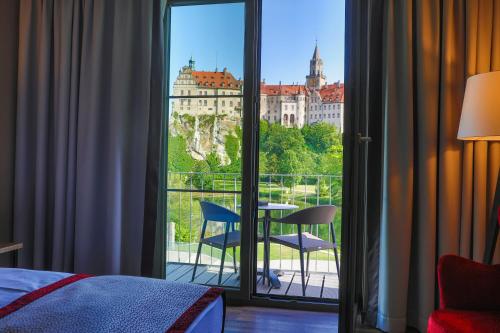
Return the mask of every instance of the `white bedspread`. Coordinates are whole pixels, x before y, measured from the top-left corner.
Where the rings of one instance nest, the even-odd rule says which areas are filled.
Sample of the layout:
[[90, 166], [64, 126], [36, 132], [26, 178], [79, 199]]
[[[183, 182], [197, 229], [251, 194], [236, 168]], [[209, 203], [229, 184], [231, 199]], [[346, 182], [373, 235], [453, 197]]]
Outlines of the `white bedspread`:
[[[18, 298], [28, 293], [58, 281], [71, 275], [70, 273], [65, 273], [46, 271], [39, 271], [8, 268], [0, 268], [0, 308], [7, 305]], [[221, 332], [222, 324], [223, 302], [221, 296], [208, 306], [196, 319], [190, 326], [187, 332], [192, 333], [216, 333]]]

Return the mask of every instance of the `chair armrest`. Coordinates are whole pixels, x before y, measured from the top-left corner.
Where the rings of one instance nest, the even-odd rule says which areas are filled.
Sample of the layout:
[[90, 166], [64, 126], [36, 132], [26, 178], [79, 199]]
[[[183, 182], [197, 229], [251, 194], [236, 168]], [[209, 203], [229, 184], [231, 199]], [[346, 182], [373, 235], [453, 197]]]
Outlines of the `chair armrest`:
[[483, 311], [494, 310], [500, 309], [500, 265], [488, 265], [475, 262], [471, 260], [453, 255], [446, 255], [439, 258], [438, 269], [438, 278], [440, 297], [440, 309], [453, 309]]

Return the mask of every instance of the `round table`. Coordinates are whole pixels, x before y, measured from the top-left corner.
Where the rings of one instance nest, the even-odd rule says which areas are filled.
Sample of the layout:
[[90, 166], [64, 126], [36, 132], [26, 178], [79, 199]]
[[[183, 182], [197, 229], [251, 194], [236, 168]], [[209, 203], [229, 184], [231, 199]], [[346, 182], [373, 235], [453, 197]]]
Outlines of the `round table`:
[[267, 203], [263, 204], [259, 204], [258, 209], [264, 211], [263, 227], [264, 249], [264, 254], [263, 283], [265, 284], [267, 278], [268, 284], [272, 284], [274, 288], [280, 288], [280, 283], [277, 277], [271, 272], [269, 267], [270, 263], [270, 232], [271, 212], [279, 210], [293, 210], [299, 208], [297, 205], [288, 204], [272, 203]]

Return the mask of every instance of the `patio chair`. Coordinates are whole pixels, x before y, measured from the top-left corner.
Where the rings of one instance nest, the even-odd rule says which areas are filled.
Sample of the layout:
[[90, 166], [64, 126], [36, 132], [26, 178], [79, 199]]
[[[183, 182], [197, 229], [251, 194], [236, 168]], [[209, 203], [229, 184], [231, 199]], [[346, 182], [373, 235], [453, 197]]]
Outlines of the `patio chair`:
[[[300, 262], [302, 285], [302, 293], [304, 297], [305, 295], [304, 252], [307, 256], [307, 263], [306, 274], [309, 274], [309, 256], [311, 252], [330, 249], [333, 249], [336, 263], [337, 273], [339, 275], [339, 266], [338, 253], [333, 222], [336, 211], [336, 207], [332, 205], [323, 205], [308, 208], [301, 210], [279, 219], [272, 219], [273, 222], [296, 225], [297, 227], [297, 234], [291, 234], [275, 236], [270, 236], [270, 241], [276, 243], [298, 250], [300, 255]], [[312, 234], [312, 225], [325, 224], [329, 225], [332, 238], [330, 242], [317, 237]], [[310, 225], [310, 232], [302, 232], [302, 225]]]
[[[220, 268], [218, 280], [218, 285], [220, 285], [222, 277], [226, 251], [227, 248], [233, 248], [233, 261], [235, 273], [237, 272], [236, 259], [236, 247], [240, 245], [240, 231], [235, 230], [235, 223], [240, 222], [240, 216], [232, 211], [216, 204], [202, 200], [200, 203], [204, 219], [202, 230], [191, 281], [195, 279], [197, 267], [199, 260], [203, 243], [204, 244], [220, 249], [222, 252]], [[208, 221], [217, 222], [224, 222], [224, 233], [217, 235], [205, 238], [205, 234]]]

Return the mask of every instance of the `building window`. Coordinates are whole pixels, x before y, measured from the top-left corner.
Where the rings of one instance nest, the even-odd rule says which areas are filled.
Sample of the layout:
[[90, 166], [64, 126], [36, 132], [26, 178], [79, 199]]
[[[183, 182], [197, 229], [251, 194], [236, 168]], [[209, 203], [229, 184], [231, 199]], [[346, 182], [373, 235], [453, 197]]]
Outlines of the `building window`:
[[187, 101], [188, 105], [191, 105], [191, 100], [189, 98]]
[[228, 102], [230, 103], [230, 107], [233, 107], [233, 101]]
[[295, 120], [295, 116], [293, 115], [294, 114], [290, 115], [290, 124], [294, 124]]
[[207, 100], [204, 100], [204, 104], [203, 102], [204, 106], [207, 106]]

